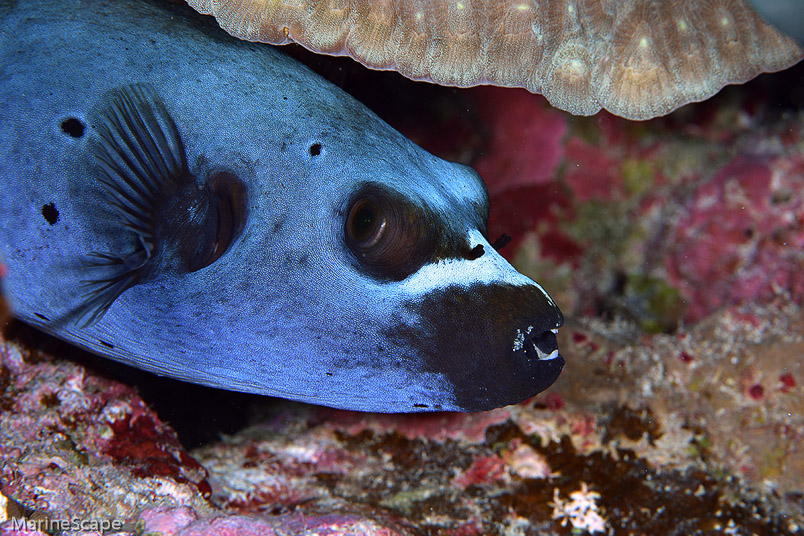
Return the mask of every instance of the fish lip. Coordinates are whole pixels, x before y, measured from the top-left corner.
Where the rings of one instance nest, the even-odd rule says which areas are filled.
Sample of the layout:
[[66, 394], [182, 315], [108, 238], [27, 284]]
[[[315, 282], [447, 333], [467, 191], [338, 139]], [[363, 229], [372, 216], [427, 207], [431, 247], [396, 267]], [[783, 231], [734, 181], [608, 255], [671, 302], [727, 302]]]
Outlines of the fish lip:
[[561, 318], [555, 323], [544, 328], [544, 323], [528, 325], [524, 328], [517, 329], [515, 338], [511, 348], [511, 357], [514, 361], [517, 368], [526, 380], [527, 387], [531, 396], [543, 391], [556, 381], [563, 369], [565, 361], [559, 350], [557, 338], [558, 330], [562, 323]]
[[535, 326], [531, 325], [524, 329], [517, 329], [512, 348], [513, 353], [522, 352], [528, 361], [547, 361], [555, 359], [563, 359], [559, 353], [556, 335], [558, 334], [558, 327], [541, 330], [535, 329]]

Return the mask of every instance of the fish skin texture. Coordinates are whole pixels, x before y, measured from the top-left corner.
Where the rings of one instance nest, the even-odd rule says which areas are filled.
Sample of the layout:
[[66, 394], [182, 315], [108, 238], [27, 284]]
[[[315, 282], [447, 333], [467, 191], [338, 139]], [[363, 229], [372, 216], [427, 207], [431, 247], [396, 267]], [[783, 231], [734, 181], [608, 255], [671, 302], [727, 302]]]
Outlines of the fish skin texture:
[[[410, 142], [345, 93], [269, 46], [238, 41], [187, 8], [154, 1], [86, 0], [0, 1], [0, 72], [0, 168], [5, 192], [0, 198], [0, 261], [8, 267], [2, 288], [15, 317], [92, 352], [159, 374], [209, 386], [280, 397], [347, 409], [388, 412], [484, 410], [519, 402], [549, 387], [564, 366], [554, 339], [563, 315], [543, 289], [502, 260], [484, 236], [489, 201], [483, 181], [470, 168], [438, 159]], [[389, 209], [387, 235], [408, 247], [411, 254], [401, 259], [392, 249], [365, 252], [346, 238], [357, 197], [366, 191]], [[244, 192], [233, 211], [240, 215], [225, 249], [207, 236], [222, 225], [194, 226], [197, 214], [222, 214], [196, 208], [197, 200], [215, 190], [219, 177], [230, 177]], [[87, 315], [87, 302], [111, 273], [96, 266], [99, 253], [125, 260], [125, 270], [146, 259], [126, 287]], [[109, 191], [123, 192], [152, 180], [157, 194], [142, 206], [124, 202], [116, 208]], [[122, 161], [140, 154], [151, 160], [141, 177], [126, 170], [102, 174], [104, 158]], [[155, 161], [166, 155], [180, 163], [166, 171]], [[101, 149], [103, 136], [130, 137]], [[185, 262], [187, 248], [203, 259]], [[139, 234], [134, 229], [147, 223], [149, 231]], [[121, 124], [109, 129], [117, 112]]]

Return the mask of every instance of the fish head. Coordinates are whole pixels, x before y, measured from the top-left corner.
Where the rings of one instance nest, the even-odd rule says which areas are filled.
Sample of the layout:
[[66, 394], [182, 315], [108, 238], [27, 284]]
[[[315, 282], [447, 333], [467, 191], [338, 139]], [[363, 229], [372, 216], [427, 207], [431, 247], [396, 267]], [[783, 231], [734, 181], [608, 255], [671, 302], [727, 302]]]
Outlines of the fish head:
[[[175, 99], [165, 102], [151, 85], [137, 84], [113, 90], [94, 121], [98, 139], [89, 147], [99, 181], [120, 223], [118, 231], [96, 232], [112, 245], [106, 250], [93, 251], [87, 270], [95, 276], [78, 317], [87, 319], [58, 332], [95, 351], [145, 369], [202, 384], [354, 410], [396, 412], [453, 410], [480, 411], [518, 403], [541, 392], [555, 381], [563, 366], [555, 338], [563, 319], [557, 305], [538, 284], [515, 270], [490, 244], [487, 235], [488, 193], [482, 180], [471, 168], [439, 159], [413, 144], [354, 101], [324, 92], [295, 101], [282, 99], [280, 110], [234, 106], [212, 116], [235, 118], [225, 123], [189, 119]], [[96, 221], [94, 204], [88, 204], [87, 222]]]
[[353, 141], [316, 137], [316, 170], [308, 176], [318, 187], [305, 190], [302, 205], [310, 209], [302, 225], [293, 225], [294, 238], [283, 238], [282, 244], [295, 244], [289, 257], [304, 260], [305, 266], [282, 276], [287, 285], [282, 316], [288, 319], [290, 347], [302, 340], [316, 343], [302, 351], [309, 365], [325, 377], [327, 387], [316, 389], [311, 401], [342, 407], [387, 412], [452, 410], [477, 411], [518, 403], [541, 392], [554, 382], [565, 364], [557, 349], [556, 334], [564, 319], [558, 307], [540, 285], [515, 270], [490, 244], [487, 234], [489, 199], [483, 180], [470, 168], [434, 157], [398, 135], [386, 133], [379, 137], [363, 136], [358, 148]]

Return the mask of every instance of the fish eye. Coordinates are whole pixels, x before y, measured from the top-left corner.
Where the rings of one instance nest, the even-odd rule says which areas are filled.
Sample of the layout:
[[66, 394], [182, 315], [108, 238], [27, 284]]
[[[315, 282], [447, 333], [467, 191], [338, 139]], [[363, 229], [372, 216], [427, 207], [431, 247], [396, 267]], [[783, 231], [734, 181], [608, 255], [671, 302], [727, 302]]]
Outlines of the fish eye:
[[428, 211], [403, 195], [372, 183], [363, 186], [352, 198], [347, 207], [343, 230], [345, 242], [355, 261], [355, 267], [377, 279], [398, 281], [405, 278], [434, 256], [436, 244], [434, 222]]
[[363, 248], [369, 248], [377, 245], [382, 239], [385, 233], [387, 226], [387, 220], [386, 215], [379, 204], [372, 200], [367, 198], [363, 198], [354, 203], [349, 213], [347, 220], [347, 235], [351, 241]]

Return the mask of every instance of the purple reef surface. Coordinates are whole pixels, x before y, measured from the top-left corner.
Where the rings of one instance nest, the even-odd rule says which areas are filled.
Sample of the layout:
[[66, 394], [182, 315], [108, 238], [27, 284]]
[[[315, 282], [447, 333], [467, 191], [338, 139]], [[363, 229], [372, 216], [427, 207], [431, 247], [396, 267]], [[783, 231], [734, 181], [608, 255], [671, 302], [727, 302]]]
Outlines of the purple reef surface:
[[[554, 387], [523, 404], [477, 414], [376, 415], [348, 412], [256, 397], [240, 397], [237, 407], [192, 421], [192, 426], [227, 432], [199, 442], [186, 440], [188, 424], [156, 412], [146, 385], [112, 379], [83, 352], [49, 341], [12, 321], [0, 299], [0, 321], [8, 327], [0, 340], [0, 536], [67, 534], [211, 536], [279, 535], [462, 536], [604, 534], [627, 535], [793, 535], [804, 531], [804, 121], [804, 68], [765, 78], [661, 118], [636, 124], [604, 114], [580, 119], [550, 108], [540, 96], [499, 88], [458, 90], [404, 82], [390, 74], [346, 70], [340, 81], [411, 138], [440, 155], [473, 165], [487, 181], [492, 204], [489, 238], [505, 233], [513, 239], [501, 252], [550, 291], [568, 319], [558, 337], [567, 366]], [[177, 396], [169, 403], [202, 413], [201, 395]], [[242, 426], [222, 427], [220, 421], [243, 422]]]

